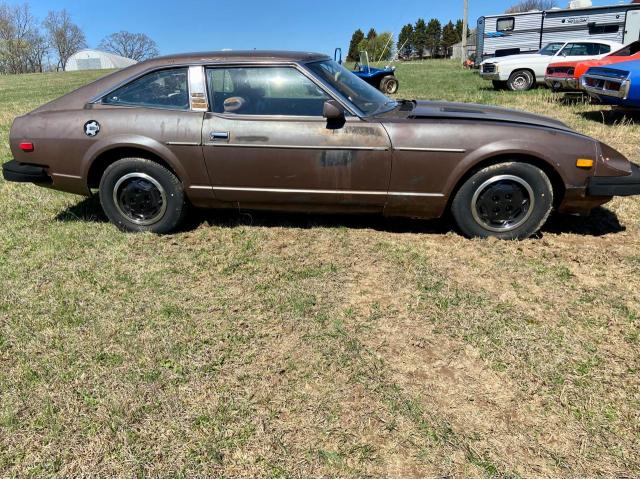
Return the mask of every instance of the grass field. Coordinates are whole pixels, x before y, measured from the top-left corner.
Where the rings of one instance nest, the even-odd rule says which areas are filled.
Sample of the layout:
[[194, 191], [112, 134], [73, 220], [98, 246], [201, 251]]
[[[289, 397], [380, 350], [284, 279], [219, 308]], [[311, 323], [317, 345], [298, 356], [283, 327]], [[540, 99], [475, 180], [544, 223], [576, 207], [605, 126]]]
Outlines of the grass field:
[[[0, 477], [432, 478], [525, 478], [640, 477], [640, 199], [618, 199], [587, 218], [553, 217], [538, 239], [520, 242], [468, 241], [452, 231], [447, 221], [386, 220], [381, 218], [231, 213], [197, 213], [186, 231], [171, 236], [125, 235], [106, 222], [96, 201], [26, 185], [9, 184], [0, 179]], [[608, 143], [639, 162], [640, 123], [586, 102], [567, 102], [543, 89], [521, 94], [493, 91], [475, 75], [445, 61], [399, 65], [402, 97], [483, 102], [548, 114]], [[100, 75], [93, 72], [0, 77], [0, 160], [9, 160], [8, 131], [13, 118]]]

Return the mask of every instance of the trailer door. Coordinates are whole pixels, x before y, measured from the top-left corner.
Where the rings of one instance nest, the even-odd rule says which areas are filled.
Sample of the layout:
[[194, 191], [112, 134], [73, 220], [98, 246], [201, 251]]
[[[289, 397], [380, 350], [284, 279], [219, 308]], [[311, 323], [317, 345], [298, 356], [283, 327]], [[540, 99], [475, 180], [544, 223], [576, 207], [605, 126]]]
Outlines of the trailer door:
[[640, 39], [640, 10], [631, 10], [627, 12], [626, 29], [625, 27], [624, 43], [627, 44]]

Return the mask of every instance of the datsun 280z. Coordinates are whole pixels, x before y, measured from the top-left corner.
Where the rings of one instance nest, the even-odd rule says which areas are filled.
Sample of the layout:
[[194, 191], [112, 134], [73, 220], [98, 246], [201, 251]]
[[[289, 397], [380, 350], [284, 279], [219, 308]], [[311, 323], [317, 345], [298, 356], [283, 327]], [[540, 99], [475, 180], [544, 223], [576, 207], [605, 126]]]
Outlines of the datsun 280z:
[[450, 212], [461, 232], [470, 237], [526, 238], [538, 231], [554, 208], [561, 212], [585, 214], [617, 195], [640, 194], [640, 169], [611, 147], [577, 132], [557, 120], [490, 106], [390, 99], [323, 54], [253, 51], [187, 54], [154, 59], [117, 71], [14, 120], [9, 141], [15, 159], [2, 165], [5, 180], [32, 183], [86, 196], [97, 191], [106, 216], [123, 230], [169, 233], [179, 225], [188, 207], [262, 209], [309, 212], [380, 213], [389, 216], [436, 218]]

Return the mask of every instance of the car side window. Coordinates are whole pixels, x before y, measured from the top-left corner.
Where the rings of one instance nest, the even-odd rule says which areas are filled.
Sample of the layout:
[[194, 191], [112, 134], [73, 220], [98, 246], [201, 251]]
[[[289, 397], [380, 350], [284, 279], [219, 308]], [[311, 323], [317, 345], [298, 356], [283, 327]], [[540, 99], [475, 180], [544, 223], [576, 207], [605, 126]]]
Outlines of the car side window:
[[[611, 48], [606, 45], [602, 44], [590, 43], [569, 43], [562, 52], [562, 55], [567, 56], [593, 56], [598, 55], [609, 52]], [[604, 47], [608, 47], [608, 50], [603, 50]]]
[[604, 44], [600, 44], [599, 47], [599, 54], [606, 54], [611, 52], [611, 46]]
[[101, 101], [106, 104], [162, 108], [189, 110], [188, 79], [188, 68], [176, 68], [149, 73], [110, 93]]
[[296, 69], [289, 67], [253, 67], [247, 68], [236, 67], [232, 68], [207, 68], [207, 81], [213, 112], [217, 113], [247, 115], [300, 116], [322, 116], [324, 103], [331, 98], [314, 83]]

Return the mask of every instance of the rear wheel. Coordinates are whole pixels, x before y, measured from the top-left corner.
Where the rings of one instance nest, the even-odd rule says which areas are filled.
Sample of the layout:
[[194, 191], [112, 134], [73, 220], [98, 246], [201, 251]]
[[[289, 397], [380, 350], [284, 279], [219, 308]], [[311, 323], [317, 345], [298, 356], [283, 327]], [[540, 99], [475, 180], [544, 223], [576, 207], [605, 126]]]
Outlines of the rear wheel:
[[182, 220], [186, 210], [185, 198], [181, 182], [171, 171], [159, 164], [146, 159], [136, 158], [126, 158], [115, 162], [106, 169], [100, 181], [99, 190], [100, 201], [107, 217], [122, 230], [133, 232], [147, 231], [159, 234], [168, 233], [175, 229]]
[[399, 88], [399, 83], [398, 79], [394, 76], [389, 75], [384, 77], [381, 81], [380, 85], [380, 89], [383, 93], [388, 94], [396, 94]]
[[456, 223], [464, 235], [470, 237], [495, 237], [501, 239], [525, 239], [536, 233], [546, 221], [553, 207], [553, 190], [550, 180], [542, 170], [530, 164], [513, 162], [492, 165], [477, 172], [464, 182], [456, 194], [452, 203], [451, 211]]
[[531, 71], [527, 70], [517, 70], [512, 73], [507, 83], [508, 88], [513, 91], [525, 91], [529, 90], [533, 88], [535, 84], [535, 75]]

